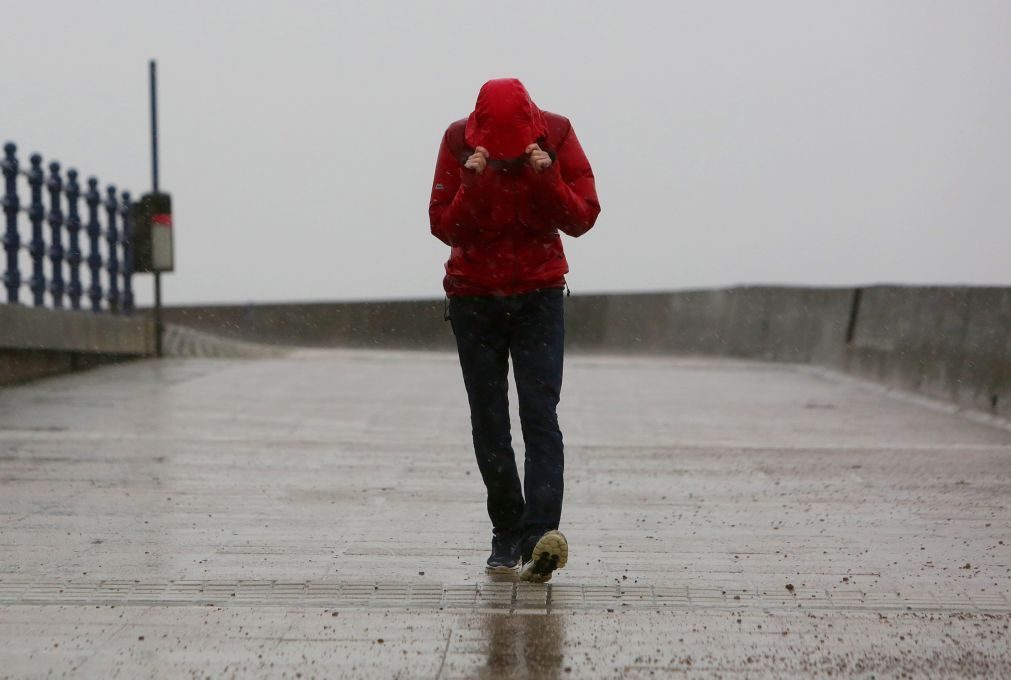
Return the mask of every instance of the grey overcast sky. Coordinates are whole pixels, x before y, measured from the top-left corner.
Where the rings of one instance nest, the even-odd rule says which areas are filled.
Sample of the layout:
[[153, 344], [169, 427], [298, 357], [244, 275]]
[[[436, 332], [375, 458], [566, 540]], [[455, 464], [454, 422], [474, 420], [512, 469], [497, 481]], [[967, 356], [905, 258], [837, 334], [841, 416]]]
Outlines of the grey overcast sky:
[[[541, 107], [570, 117], [594, 168], [603, 209], [594, 231], [566, 242], [573, 293], [672, 289], [758, 283], [846, 285], [882, 282], [1011, 285], [1011, 2], [976, 0], [641, 2], [437, 2], [93, 1], [1, 0], [0, 5], [0, 137], [139, 193], [149, 188], [147, 59], [158, 59], [162, 126], [162, 183], [175, 199], [177, 271], [164, 280], [167, 303], [439, 297], [447, 248], [428, 233], [427, 205], [438, 143], [447, 124], [468, 114], [481, 84], [492, 77], [519, 76]], [[150, 301], [150, 279], [141, 277], [139, 302]]]

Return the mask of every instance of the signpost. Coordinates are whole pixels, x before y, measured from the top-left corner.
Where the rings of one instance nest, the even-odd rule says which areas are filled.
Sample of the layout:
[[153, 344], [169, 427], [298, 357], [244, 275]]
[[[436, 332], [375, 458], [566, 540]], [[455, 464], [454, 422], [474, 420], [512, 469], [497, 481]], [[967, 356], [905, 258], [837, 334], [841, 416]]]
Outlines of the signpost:
[[155, 352], [157, 357], [162, 357], [162, 332], [161, 273], [174, 271], [174, 253], [172, 207], [170, 195], [160, 192], [159, 186], [156, 70], [156, 62], [152, 59], [149, 64], [152, 165], [152, 191], [144, 195], [131, 206], [132, 239], [134, 252], [134, 272], [154, 273], [154, 296]]

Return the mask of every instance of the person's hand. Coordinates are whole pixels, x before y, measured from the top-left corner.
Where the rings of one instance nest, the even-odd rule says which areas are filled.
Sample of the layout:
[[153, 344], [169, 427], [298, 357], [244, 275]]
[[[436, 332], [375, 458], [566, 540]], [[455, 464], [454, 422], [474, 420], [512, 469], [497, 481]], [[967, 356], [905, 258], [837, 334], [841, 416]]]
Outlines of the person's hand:
[[534, 143], [528, 146], [525, 151], [528, 157], [527, 161], [529, 165], [535, 172], [539, 172], [548, 168], [552, 165], [552, 160], [549, 154], [540, 148], [538, 144]]
[[466, 168], [480, 175], [485, 170], [489, 156], [489, 152], [484, 147], [478, 146], [473, 154], [469, 157], [464, 166]]

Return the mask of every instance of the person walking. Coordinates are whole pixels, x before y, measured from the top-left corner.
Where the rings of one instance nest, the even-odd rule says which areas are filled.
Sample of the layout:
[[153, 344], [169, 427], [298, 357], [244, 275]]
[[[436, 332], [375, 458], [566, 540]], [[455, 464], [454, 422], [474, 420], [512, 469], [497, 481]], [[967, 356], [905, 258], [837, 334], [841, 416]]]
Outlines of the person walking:
[[[455, 338], [469, 403], [474, 450], [487, 493], [487, 508], [493, 529], [488, 571], [511, 572], [521, 565], [520, 579], [544, 583], [568, 560], [568, 543], [559, 528], [563, 494], [563, 440], [557, 417], [563, 371], [565, 273], [569, 271], [559, 232], [578, 238], [592, 228], [600, 211], [593, 172], [567, 117], [539, 110], [519, 79], [496, 79], [483, 84], [470, 117], [451, 123], [441, 141], [429, 207], [431, 233], [451, 248], [443, 282], [447, 298], [447, 313]], [[508, 374], [511, 356], [525, 450], [524, 480], [521, 486], [512, 446], [508, 396]]]

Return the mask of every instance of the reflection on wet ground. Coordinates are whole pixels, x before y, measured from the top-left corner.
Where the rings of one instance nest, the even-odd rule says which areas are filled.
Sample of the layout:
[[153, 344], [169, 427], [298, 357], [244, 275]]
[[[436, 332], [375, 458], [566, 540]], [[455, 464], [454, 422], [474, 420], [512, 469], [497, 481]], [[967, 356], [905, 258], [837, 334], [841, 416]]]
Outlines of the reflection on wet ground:
[[528, 678], [535, 677], [550, 680], [561, 676], [564, 658], [563, 649], [565, 639], [564, 616], [552, 614], [500, 614], [483, 616], [480, 621], [486, 642], [486, 661], [479, 674], [482, 678], [502, 678], [507, 677]]

